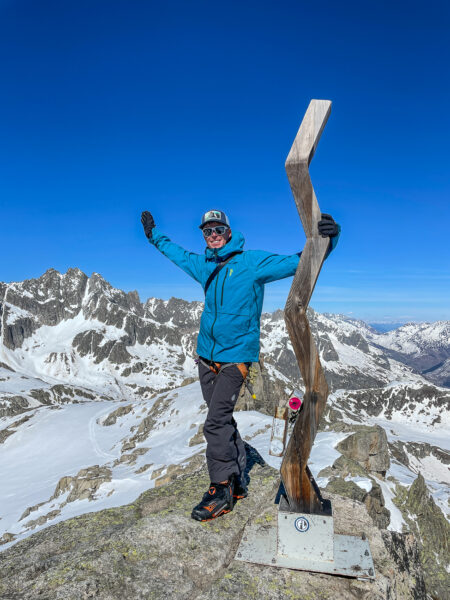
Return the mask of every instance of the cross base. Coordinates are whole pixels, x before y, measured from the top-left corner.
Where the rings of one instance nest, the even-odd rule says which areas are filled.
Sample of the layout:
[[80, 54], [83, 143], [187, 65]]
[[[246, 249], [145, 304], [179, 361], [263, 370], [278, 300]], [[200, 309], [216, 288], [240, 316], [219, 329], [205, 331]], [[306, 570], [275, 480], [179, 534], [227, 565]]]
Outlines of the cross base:
[[291, 512], [283, 496], [279, 506], [277, 525], [247, 525], [235, 558], [240, 561], [305, 571], [325, 573], [363, 579], [375, 579], [374, 567], [368, 541], [354, 536], [334, 534], [332, 515], [322, 515]]

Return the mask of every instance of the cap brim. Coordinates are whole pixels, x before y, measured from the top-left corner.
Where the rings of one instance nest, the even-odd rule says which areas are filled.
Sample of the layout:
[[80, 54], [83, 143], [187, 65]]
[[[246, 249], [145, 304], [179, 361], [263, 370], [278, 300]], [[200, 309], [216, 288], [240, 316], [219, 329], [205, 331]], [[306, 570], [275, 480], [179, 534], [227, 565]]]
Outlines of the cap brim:
[[209, 223], [214, 222], [219, 223], [229, 228], [230, 228], [230, 225], [224, 221], [219, 219], [211, 219], [207, 221], [199, 226], [200, 229], [202, 229]]

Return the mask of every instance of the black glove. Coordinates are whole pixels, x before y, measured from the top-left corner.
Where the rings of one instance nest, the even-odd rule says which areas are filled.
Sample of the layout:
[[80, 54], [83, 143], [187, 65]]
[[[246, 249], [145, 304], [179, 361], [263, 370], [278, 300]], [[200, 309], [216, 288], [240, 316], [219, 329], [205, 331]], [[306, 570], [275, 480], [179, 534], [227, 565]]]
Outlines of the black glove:
[[148, 239], [150, 239], [152, 235], [152, 230], [155, 226], [155, 223], [153, 217], [150, 212], [146, 211], [144, 211], [141, 215], [141, 222], [143, 226], [145, 234]]
[[318, 223], [318, 230], [322, 237], [328, 237], [332, 238], [339, 234], [339, 227], [332, 217], [332, 216], [328, 214], [322, 213], [321, 215], [322, 219]]

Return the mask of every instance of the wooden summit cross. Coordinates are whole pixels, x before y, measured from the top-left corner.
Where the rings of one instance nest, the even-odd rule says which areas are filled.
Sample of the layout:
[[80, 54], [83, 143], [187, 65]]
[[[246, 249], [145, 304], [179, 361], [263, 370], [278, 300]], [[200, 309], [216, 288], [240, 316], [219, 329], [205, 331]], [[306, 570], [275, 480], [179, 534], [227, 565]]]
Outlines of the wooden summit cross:
[[330, 501], [322, 499], [318, 488], [308, 468], [307, 463], [328, 395], [328, 388], [307, 318], [306, 311], [330, 242], [329, 237], [322, 238], [317, 230], [321, 214], [309, 175], [309, 166], [331, 110], [331, 102], [324, 100], [311, 100], [286, 161], [286, 170], [298, 210], [307, 238], [285, 307], [285, 321], [305, 385], [305, 393], [302, 408], [299, 412], [281, 466], [281, 475], [284, 491], [279, 503], [276, 525], [252, 523], [247, 524], [236, 554], [236, 560], [264, 565], [359, 578], [375, 579], [373, 562], [367, 538], [334, 533], [334, 523]]
[[299, 413], [281, 465], [281, 476], [291, 511], [314, 513], [322, 513], [325, 509], [318, 489], [307, 466], [307, 463], [316, 434], [318, 424], [326, 404], [328, 388], [307, 318], [306, 310], [313, 291], [330, 242], [328, 237], [321, 237], [318, 231], [318, 222], [322, 217], [309, 174], [309, 166], [331, 110], [331, 102], [326, 100], [311, 100], [286, 161], [286, 171], [307, 239], [290, 291], [285, 308], [285, 321], [305, 386], [305, 393], [302, 409]]

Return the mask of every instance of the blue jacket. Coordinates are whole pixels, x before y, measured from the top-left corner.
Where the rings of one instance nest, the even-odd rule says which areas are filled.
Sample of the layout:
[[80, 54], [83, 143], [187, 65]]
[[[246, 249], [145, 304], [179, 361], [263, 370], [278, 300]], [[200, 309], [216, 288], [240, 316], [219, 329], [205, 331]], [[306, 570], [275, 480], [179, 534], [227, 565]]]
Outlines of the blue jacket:
[[[233, 231], [231, 240], [223, 247], [217, 250], [206, 248], [204, 255], [189, 252], [173, 242], [155, 227], [150, 242], [161, 252], [205, 288], [208, 277], [218, 264], [227, 258], [231, 252], [239, 251], [215, 277], [207, 290], [197, 343], [197, 353], [202, 357], [219, 362], [257, 362], [259, 358], [260, 340], [260, 319], [263, 302], [265, 284], [294, 275], [302, 252], [290, 255], [279, 255], [264, 251], [256, 250], [243, 251], [245, 240], [241, 233]], [[332, 241], [327, 256], [336, 245], [338, 235]]]

